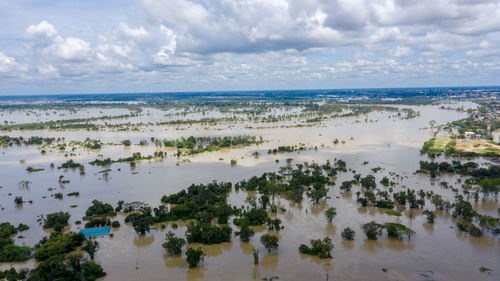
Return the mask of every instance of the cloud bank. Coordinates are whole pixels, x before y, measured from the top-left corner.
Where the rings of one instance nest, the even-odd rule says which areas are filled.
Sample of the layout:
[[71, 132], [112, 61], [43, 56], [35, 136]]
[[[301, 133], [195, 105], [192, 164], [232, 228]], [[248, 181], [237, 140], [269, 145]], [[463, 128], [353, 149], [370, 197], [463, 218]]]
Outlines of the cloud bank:
[[[163, 91], [252, 89], [378, 87], [454, 85], [498, 85], [500, 65], [500, 2], [492, 0], [340, 0], [333, 1], [313, 0], [243, 0], [239, 1], [219, 0], [142, 0], [127, 2], [124, 8], [116, 10], [113, 1], [107, 6], [97, 1], [90, 1], [83, 7], [76, 1], [53, 5], [42, 13], [33, 0], [0, 5], [5, 17], [0, 23], [8, 28], [0, 33], [0, 93]], [[30, 11], [38, 16], [15, 17], [7, 11]], [[99, 12], [92, 18], [86, 18], [94, 10]], [[101, 21], [97, 18], [100, 14], [110, 19]], [[77, 13], [78, 9], [89, 10]]]

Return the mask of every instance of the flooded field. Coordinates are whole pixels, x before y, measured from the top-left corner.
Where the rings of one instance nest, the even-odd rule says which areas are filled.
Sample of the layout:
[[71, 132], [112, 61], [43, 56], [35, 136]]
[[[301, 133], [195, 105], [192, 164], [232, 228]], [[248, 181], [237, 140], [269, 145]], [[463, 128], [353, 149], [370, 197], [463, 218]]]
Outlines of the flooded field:
[[[188, 268], [184, 258], [167, 254], [162, 246], [167, 231], [173, 231], [178, 237], [185, 237], [186, 223], [182, 221], [162, 223], [166, 228], [157, 223], [146, 235], [138, 235], [132, 226], [124, 222], [126, 214], [120, 213], [116, 216], [122, 227], [110, 229], [113, 236], [103, 236], [96, 238], [100, 246], [95, 258], [107, 274], [104, 280], [262, 280], [276, 275], [281, 280], [500, 280], [500, 238], [487, 232], [478, 238], [456, 229], [456, 220], [448, 213], [437, 210], [435, 224], [427, 223], [422, 209], [401, 209], [402, 216], [393, 216], [386, 213], [387, 209], [359, 205], [356, 193], [362, 188], [355, 184], [350, 192], [342, 192], [339, 187], [343, 181], [349, 181], [356, 172], [364, 176], [372, 173], [378, 183], [386, 176], [396, 181], [394, 192], [409, 188], [433, 192], [452, 202], [457, 194], [450, 187], [459, 187], [462, 176], [448, 174], [432, 180], [427, 174], [417, 173], [420, 160], [430, 160], [419, 152], [424, 142], [433, 136], [432, 121], [439, 125], [468, 117], [466, 112], [442, 109], [441, 105], [397, 106], [419, 112], [418, 116], [406, 119], [398, 117], [395, 112], [380, 110], [357, 116], [328, 118], [302, 126], [295, 126], [305, 121], [300, 108], [276, 109], [262, 115], [290, 116], [286, 120], [270, 123], [249, 120], [245, 113], [226, 113], [215, 110], [182, 114], [182, 110], [162, 110], [155, 108], [144, 108], [134, 116], [105, 120], [96, 120], [95, 124], [143, 124], [134, 130], [120, 130], [112, 127], [99, 130], [14, 130], [2, 133], [7, 136], [28, 138], [32, 136], [63, 138], [67, 141], [100, 140], [104, 145], [99, 149], [78, 148], [61, 150], [48, 146], [44, 154], [37, 146], [5, 146], [0, 148], [0, 214], [2, 222], [27, 224], [30, 229], [13, 237], [15, 244], [33, 247], [49, 231], [42, 228], [37, 216], [60, 211], [71, 213], [69, 230], [78, 231], [84, 225], [77, 225], [94, 199], [115, 205], [120, 201], [142, 201], [154, 207], [161, 205], [161, 197], [178, 192], [194, 183], [229, 182], [235, 183], [268, 172], [276, 172], [281, 167], [307, 162], [321, 164], [338, 159], [345, 160], [348, 170], [330, 178], [336, 185], [329, 185], [328, 198], [314, 205], [306, 195], [300, 204], [278, 195], [274, 201], [280, 209], [269, 217], [279, 218], [284, 226], [281, 231], [268, 230], [265, 225], [251, 227], [256, 233], [248, 243], [233, 234], [231, 242], [209, 245], [191, 243], [186, 246], [203, 249], [207, 257], [198, 267]], [[263, 143], [191, 155], [174, 156], [176, 149], [155, 146], [151, 139], [177, 139], [182, 137], [233, 136], [240, 135], [262, 137]], [[53, 111], [48, 115], [41, 111], [14, 110], [1, 112], [0, 120], [10, 123], [32, 123], [66, 119], [128, 115], [131, 111], [121, 108], [110, 109], [86, 108], [72, 113], [65, 110]], [[402, 223], [417, 233], [409, 239], [394, 239], [384, 234], [377, 240], [367, 240], [361, 226], [369, 221]], [[299, 245], [326, 236], [332, 237], [334, 246], [332, 259], [324, 259], [299, 253]], [[88, 165], [96, 159], [129, 157], [134, 151], [148, 156], [158, 151], [167, 152], [166, 158], [137, 161], [133, 167], [128, 163], [114, 163], [103, 173], [104, 167]], [[500, 204], [492, 195], [473, 202], [473, 208], [479, 213], [497, 217]], [[183, 119], [222, 118], [235, 117], [244, 121], [221, 121], [216, 124], [160, 125], [156, 123]], [[267, 232], [279, 237], [279, 249], [269, 254], [258, 239]], [[238, 206], [245, 205], [250, 192], [232, 189], [227, 204]], [[59, 165], [69, 159], [85, 165], [85, 174], [81, 175], [78, 169], [57, 169]], [[285, 153], [268, 154], [268, 150], [281, 146], [295, 146], [301, 144], [306, 149]], [[0, 269], [32, 267], [37, 263], [31, 259], [21, 263], [1, 263]], [[346, 226], [356, 231], [355, 240], [342, 240], [341, 233]], [[323, 214], [329, 207], [335, 207], [338, 213], [330, 224]], [[453, 103], [453, 107], [476, 108], [474, 102]], [[259, 250], [260, 264], [253, 265], [252, 249]], [[14, 204], [15, 196], [21, 196], [25, 202], [21, 205]], [[45, 169], [37, 172], [27, 172], [27, 167]], [[125, 139], [131, 140], [132, 146], [119, 145]], [[229, 225], [235, 232], [238, 228], [230, 218]], [[63, 199], [53, 198], [55, 193], [63, 193]], [[426, 199], [425, 209], [435, 209]], [[493, 270], [489, 272], [479, 272], [482, 266]], [[147, 145], [137, 145], [142, 140], [149, 140]], [[485, 166], [488, 159], [476, 159]], [[79, 196], [66, 196], [73, 192], [79, 192]], [[69, 183], [61, 183], [60, 175]], [[446, 182], [450, 185], [446, 188], [440, 182]]]

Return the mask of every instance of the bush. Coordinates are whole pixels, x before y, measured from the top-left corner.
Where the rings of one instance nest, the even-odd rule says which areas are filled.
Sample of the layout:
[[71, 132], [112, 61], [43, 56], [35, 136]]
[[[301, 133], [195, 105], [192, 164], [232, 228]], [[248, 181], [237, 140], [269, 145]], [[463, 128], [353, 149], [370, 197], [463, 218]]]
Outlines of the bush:
[[112, 227], [115, 228], [121, 227], [120, 226], [120, 222], [118, 221], [113, 221], [112, 223]]

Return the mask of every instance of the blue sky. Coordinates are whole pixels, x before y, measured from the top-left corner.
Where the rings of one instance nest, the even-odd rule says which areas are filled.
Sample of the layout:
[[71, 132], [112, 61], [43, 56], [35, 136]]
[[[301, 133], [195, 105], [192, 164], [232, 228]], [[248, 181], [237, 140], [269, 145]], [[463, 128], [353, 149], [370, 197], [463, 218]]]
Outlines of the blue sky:
[[72, 93], [234, 90], [401, 87], [500, 85], [500, 1], [488, 0], [245, 0], [240, 1], [220, 0], [110, 0], [104, 1], [44, 0], [0, 0], [0, 95]]

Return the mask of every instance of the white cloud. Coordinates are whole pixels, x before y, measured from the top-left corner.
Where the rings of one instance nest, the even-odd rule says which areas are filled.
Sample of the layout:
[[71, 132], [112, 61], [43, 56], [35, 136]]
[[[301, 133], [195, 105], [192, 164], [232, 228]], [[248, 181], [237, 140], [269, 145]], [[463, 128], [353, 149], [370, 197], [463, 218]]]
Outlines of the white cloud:
[[[127, 16], [117, 17], [114, 23], [95, 30], [82, 26], [74, 26], [51, 20], [51, 15], [47, 13], [47, 19], [36, 24], [30, 21], [23, 28], [25, 38], [20, 38], [19, 49], [9, 50], [0, 44], [0, 78], [15, 75], [16, 79], [64, 79], [69, 82], [97, 79], [150, 85], [146, 81], [158, 84], [211, 85], [228, 85], [245, 81], [254, 86], [263, 84], [272, 85], [294, 81], [335, 81], [358, 79], [373, 82], [412, 79], [426, 82], [430, 73], [435, 79], [450, 80], [476, 72], [486, 78], [497, 82], [499, 67], [491, 63], [500, 57], [500, 3], [495, 0], [246, 0], [239, 1], [221, 0], [139, 0], [140, 7]], [[84, 11], [75, 17], [86, 17]]]
[[411, 48], [407, 47], [405, 47], [397, 46], [397, 48], [393, 51], [392, 55], [396, 57], [401, 58], [407, 57], [413, 54], [413, 50]]

